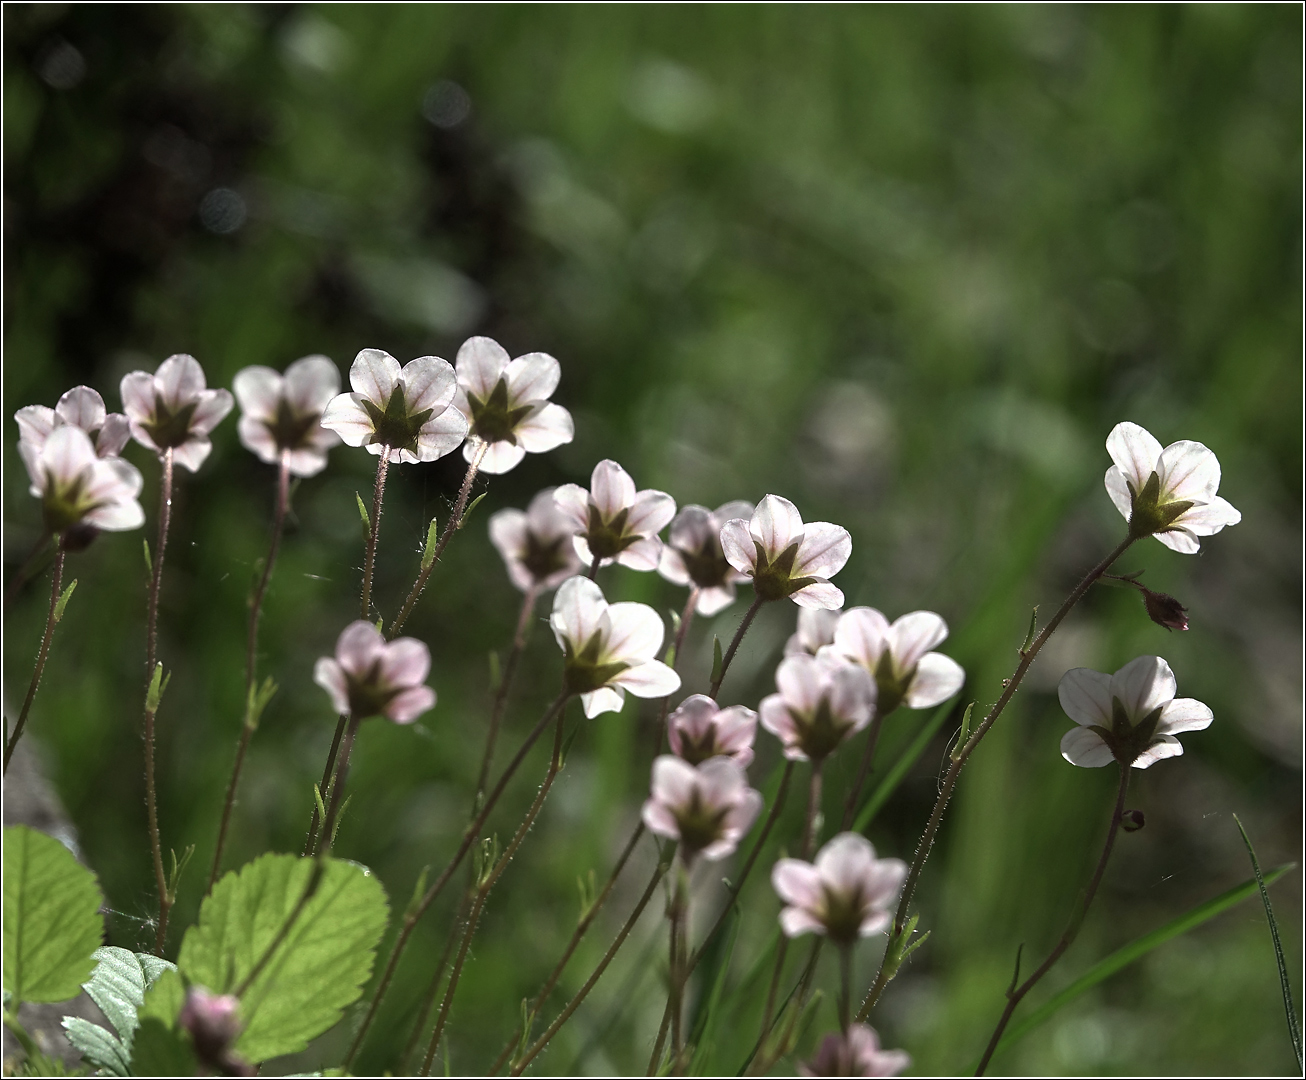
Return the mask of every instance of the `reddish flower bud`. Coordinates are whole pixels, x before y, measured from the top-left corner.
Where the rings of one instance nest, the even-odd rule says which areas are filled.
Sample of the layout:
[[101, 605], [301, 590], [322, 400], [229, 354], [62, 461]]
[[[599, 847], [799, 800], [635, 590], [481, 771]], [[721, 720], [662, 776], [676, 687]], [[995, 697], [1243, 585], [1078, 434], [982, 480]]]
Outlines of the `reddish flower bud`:
[[1187, 630], [1186, 608], [1175, 598], [1167, 594], [1155, 592], [1140, 586], [1147, 612], [1152, 621], [1168, 629]]

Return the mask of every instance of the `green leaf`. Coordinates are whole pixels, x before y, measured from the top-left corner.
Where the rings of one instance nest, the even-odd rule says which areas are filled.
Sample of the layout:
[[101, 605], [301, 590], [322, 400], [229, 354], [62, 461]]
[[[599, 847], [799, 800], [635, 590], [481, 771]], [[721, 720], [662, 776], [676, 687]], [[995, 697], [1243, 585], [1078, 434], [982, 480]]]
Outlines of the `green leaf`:
[[76, 996], [95, 965], [93, 955], [103, 939], [104, 925], [98, 910], [104, 901], [94, 874], [78, 863], [70, 851], [55, 839], [24, 826], [4, 828], [3, 875], [3, 984], [15, 1011], [19, 1002], [60, 1002]]
[[357, 506], [363, 523], [365, 528], [370, 531], [371, 527], [370, 518], [366, 506], [359, 493], [356, 490], [356, 496]]
[[70, 1069], [60, 1058], [52, 1058], [38, 1050], [25, 1058], [17, 1075], [35, 1077], [53, 1077], [84, 1076], [89, 1075], [83, 1070], [74, 1068]]
[[888, 800], [927, 747], [935, 734], [952, 710], [952, 703], [944, 703], [920, 730], [916, 737], [873, 791], [857, 815], [852, 831], [864, 832], [876, 814]]
[[52, 619], [57, 623], [61, 621], [66, 607], [78, 583], [75, 578], [61, 594], [56, 604]]
[[438, 537], [437, 519], [433, 517], [429, 525], [420, 566], [422, 570], [426, 570], [433, 560]]
[[[1166, 942], [1208, 921], [1256, 893], [1259, 884], [1254, 878], [1190, 910], [1158, 929], [1117, 950], [1091, 967], [1086, 973], [1010, 1029], [1000, 1042], [994, 1054], [1001, 1053], [1086, 991]], [[1294, 868], [1297, 864], [1287, 864], [1271, 871], [1264, 879], [1267, 886]], [[977, 1059], [969, 1071], [973, 1072], [978, 1065]]]
[[714, 635], [713, 648], [713, 660], [710, 679], [711, 684], [714, 686], [718, 683], [721, 677], [723, 664], [722, 651], [719, 637]]
[[[388, 921], [388, 906], [383, 888], [368, 869], [350, 862], [329, 860], [321, 884], [254, 983], [243, 995], [240, 1011], [246, 1028], [235, 1045], [236, 1052], [254, 1063], [305, 1049], [310, 1040], [336, 1024], [345, 1008], [359, 998], [373, 966], [375, 950]], [[230, 993], [245, 979], [286, 922], [302, 896], [314, 861], [285, 854], [267, 854], [222, 878], [201, 907], [198, 924], [188, 930], [182, 943], [178, 966], [188, 981], [206, 986], [215, 993]]]
[[171, 672], [165, 678], [163, 663], [157, 662], [147, 691], [146, 710], [152, 713], [157, 713], [163, 695], [166, 690], [171, 677]]
[[1238, 816], [1234, 814], [1234, 818], [1248, 852], [1268, 922], [1275, 954], [1290, 1038], [1300, 1070], [1303, 1066], [1303, 1054], [1302, 1037], [1291, 994], [1291, 988], [1278, 929], [1257, 857], [1249, 837]]
[[142, 1021], [136, 1038], [131, 1063], [131, 1074], [136, 1076], [173, 1077], [198, 1075], [199, 1065], [190, 1037], [183, 1030], [168, 1027], [158, 1017], [150, 1017]]
[[69, 1041], [83, 1056], [85, 1060], [102, 1072], [116, 1076], [130, 1076], [130, 1054], [121, 1041], [105, 1028], [79, 1017], [64, 1017], [62, 1024]]
[[464, 527], [474, 511], [489, 492], [482, 492], [473, 499], [467, 506], [460, 518], [457, 526], [458, 530]]
[[185, 990], [181, 976], [175, 966], [169, 964], [146, 991], [143, 1002], [138, 1011], [138, 1019], [142, 1023], [148, 1018], [153, 1018], [163, 1022], [165, 1026], [170, 1028], [174, 1025], [184, 1003]]
[[150, 547], [147, 539], [143, 539], [143, 547], [145, 564], [147, 569], [147, 574], [152, 577], [153, 573], [152, 561]]
[[105, 946], [97, 949], [93, 955], [98, 962], [90, 980], [82, 986], [118, 1032], [116, 1037], [103, 1027], [75, 1017], [64, 1017], [63, 1024], [70, 1040], [92, 1064], [115, 1075], [125, 1075], [132, 1053], [133, 1039], [139, 1023], [139, 1014], [149, 988], [162, 976], [171, 976], [180, 995], [181, 985], [174, 964], [148, 954], [137, 954], [121, 948]]

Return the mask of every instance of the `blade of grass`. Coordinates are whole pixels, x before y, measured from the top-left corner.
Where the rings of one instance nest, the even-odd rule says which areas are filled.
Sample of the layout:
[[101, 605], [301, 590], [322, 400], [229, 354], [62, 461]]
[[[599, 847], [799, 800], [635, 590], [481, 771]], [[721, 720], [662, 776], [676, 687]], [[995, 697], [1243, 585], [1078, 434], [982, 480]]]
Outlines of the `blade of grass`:
[[1299, 1071], [1303, 1069], [1303, 1048], [1301, 1031], [1292, 999], [1291, 989], [1279, 933], [1266, 886], [1253, 846], [1238, 816], [1234, 813], [1233, 818], [1238, 827], [1249, 855], [1269, 925], [1275, 954], [1290, 1038], [1298, 1063]]
[[893, 766], [876, 787], [858, 813], [852, 830], [859, 833], [864, 831], [926, 749], [936, 733], [950, 714], [955, 710], [958, 699], [954, 699], [938, 708], [895, 762]]
[[[1251, 896], [1257, 891], [1258, 881], [1252, 879], [1221, 894], [1181, 915], [1164, 926], [1124, 946], [1095, 964], [1082, 976], [1031, 1013], [1021, 1022], [1012, 1026], [997, 1048], [995, 1057], [1083, 993], [1164, 943], [1199, 926]], [[1274, 869], [1264, 879], [1266, 886], [1297, 867], [1294, 862]], [[973, 1073], [978, 1064], [977, 1058], [967, 1073]]]

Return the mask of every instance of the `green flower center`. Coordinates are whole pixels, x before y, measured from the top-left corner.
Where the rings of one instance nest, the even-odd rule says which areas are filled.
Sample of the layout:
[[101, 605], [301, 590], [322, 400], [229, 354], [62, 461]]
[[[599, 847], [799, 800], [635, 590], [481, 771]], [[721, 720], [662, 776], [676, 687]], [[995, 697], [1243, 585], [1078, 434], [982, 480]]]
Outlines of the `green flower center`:
[[386, 706], [401, 692], [400, 688], [391, 687], [381, 684], [381, 662], [378, 658], [362, 677], [347, 675], [351, 713], [355, 718], [362, 719], [383, 714]]
[[704, 589], [723, 586], [731, 569], [719, 545], [712, 537], [707, 537], [698, 551], [678, 549], [691, 579], [697, 587]]
[[629, 514], [629, 508], [622, 508], [611, 520], [605, 521], [597, 507], [589, 503], [589, 522], [585, 536], [594, 558], [612, 558], [641, 539], [637, 534], [627, 532], [626, 525]]
[[822, 920], [826, 927], [829, 938], [837, 944], [845, 945], [853, 943], [858, 939], [862, 920], [862, 897], [860, 888], [855, 889], [851, 894], [834, 890], [823, 883], [824, 905]]
[[398, 382], [394, 388], [384, 411], [366, 397], [362, 397], [362, 403], [372, 421], [373, 433], [367, 440], [367, 445], [382, 445], [397, 450], [406, 450], [416, 455], [418, 451], [418, 439], [421, 429], [434, 412], [430, 409], [410, 413], [406, 405], [403, 384]]
[[830, 708], [828, 696], [823, 696], [814, 712], [808, 717], [790, 710], [798, 732], [798, 746], [812, 762], [820, 762], [842, 744], [852, 725], [835, 716]]
[[709, 809], [703, 805], [700, 793], [696, 787], [692, 794], [688, 805], [674, 810], [682, 844], [689, 854], [697, 853], [721, 838], [723, 822], [730, 808]]
[[52, 473], [47, 472], [46, 490], [43, 500], [43, 513], [46, 526], [52, 533], [61, 534], [76, 524], [87, 514], [104, 503], [88, 498], [85, 489], [90, 480], [93, 466], [88, 466], [69, 482], [61, 486]]
[[615, 676], [628, 669], [630, 665], [624, 662], [600, 662], [601, 634], [597, 631], [579, 652], [574, 651], [569, 643], [566, 647], [564, 665], [564, 681], [569, 693], [578, 694], [590, 692], [608, 685]]
[[517, 443], [515, 432], [518, 425], [533, 409], [533, 404], [522, 405], [515, 408], [509, 408], [509, 397], [506, 379], [501, 377], [487, 398], [483, 401], [469, 393], [468, 400], [472, 415], [471, 432], [488, 443], [506, 441], [513, 445]]
[[1091, 729], [1098, 734], [1111, 750], [1116, 760], [1128, 767], [1155, 741], [1155, 733], [1163, 708], [1159, 706], [1145, 716], [1136, 724], [1132, 723], [1119, 698], [1112, 697], [1112, 725], [1110, 730], [1095, 724]]
[[794, 542], [771, 561], [760, 542], [754, 540], [756, 555], [756, 565], [753, 576], [754, 586], [757, 595], [766, 601], [779, 600], [819, 580], [814, 577], [793, 577], [792, 573], [800, 542]]
[[307, 436], [317, 425], [320, 415], [316, 413], [301, 415], [294, 412], [283, 396], [278, 402], [276, 417], [270, 422], [264, 422], [280, 450], [295, 450], [304, 447], [308, 444]]
[[1153, 470], [1141, 491], [1136, 491], [1131, 481], [1126, 481], [1132, 500], [1132, 510], [1130, 518], [1130, 534], [1136, 538], [1164, 531], [1181, 515], [1194, 505], [1193, 501], [1175, 500], [1161, 502], [1160, 475]]
[[571, 540], [570, 536], [563, 536], [551, 541], [545, 541], [532, 532], [528, 530], [526, 540], [526, 551], [520, 560], [536, 582], [542, 582], [554, 573], [568, 567], [568, 561], [564, 553], [564, 544], [570, 544]]
[[142, 424], [159, 450], [179, 447], [185, 444], [191, 436], [191, 424], [198, 402], [190, 402], [174, 412], [167, 406], [161, 396], [156, 393], [153, 418]]

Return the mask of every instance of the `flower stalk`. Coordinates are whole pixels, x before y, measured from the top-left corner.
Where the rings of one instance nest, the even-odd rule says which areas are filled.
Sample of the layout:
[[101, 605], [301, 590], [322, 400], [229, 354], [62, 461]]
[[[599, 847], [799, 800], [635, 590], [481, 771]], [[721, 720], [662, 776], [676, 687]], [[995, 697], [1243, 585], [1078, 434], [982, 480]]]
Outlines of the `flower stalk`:
[[4, 753], [3, 770], [6, 774], [18, 741], [23, 733], [28, 717], [48, 656], [54, 628], [58, 621], [62, 581], [66, 552], [61, 541], [57, 544], [52, 576], [51, 596], [45, 629], [37, 655], [35, 668], [16, 724], [8, 739]]
[[716, 698], [727, 671], [746, 633], [761, 607], [766, 601], [762, 595], [758, 594], [746, 612], [722, 659], [721, 667], [712, 683], [708, 697]]
[[383, 495], [387, 477], [390, 453], [388, 446], [383, 446], [382, 451], [379, 455], [366, 545], [360, 609], [360, 618], [370, 619], [372, 586], [375, 555], [378, 538]]

